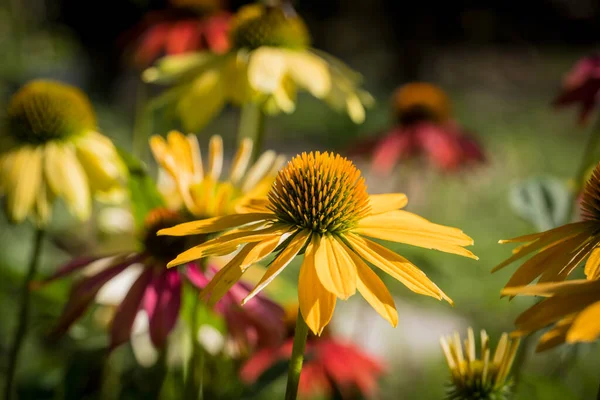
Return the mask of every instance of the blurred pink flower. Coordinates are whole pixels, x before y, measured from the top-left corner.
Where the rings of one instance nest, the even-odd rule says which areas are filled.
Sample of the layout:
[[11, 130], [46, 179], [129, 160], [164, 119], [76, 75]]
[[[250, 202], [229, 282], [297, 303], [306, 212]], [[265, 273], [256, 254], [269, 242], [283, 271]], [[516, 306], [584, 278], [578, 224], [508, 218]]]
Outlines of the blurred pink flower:
[[436, 167], [442, 170], [451, 171], [472, 163], [480, 163], [485, 161], [485, 156], [482, 147], [476, 139], [459, 126], [457, 122], [451, 119], [451, 108], [450, 101], [446, 94], [438, 87], [427, 83], [410, 83], [401, 87], [396, 91], [392, 102], [394, 115], [397, 121], [396, 125], [390, 130], [375, 138], [357, 144], [351, 150], [351, 154], [362, 155], [372, 155], [372, 167], [375, 172], [381, 174], [389, 174], [398, 162], [423, 154]]
[[[338, 391], [343, 399], [364, 398], [374, 398], [378, 392], [378, 378], [386, 371], [381, 362], [366, 354], [354, 345], [337, 339], [328, 335], [318, 337], [311, 335], [308, 339], [305, 354], [305, 358], [300, 378], [299, 393], [301, 398], [310, 398], [316, 395], [327, 396], [331, 395], [334, 391]], [[289, 338], [282, 346], [266, 348], [255, 353], [243, 366], [240, 372], [242, 380], [248, 383], [253, 383], [267, 370], [278, 361], [289, 359], [292, 352], [293, 338]]]
[[562, 90], [553, 102], [554, 106], [561, 107], [575, 104], [580, 107], [580, 111], [579, 120], [580, 124], [585, 124], [589, 119], [590, 114], [597, 103], [600, 94], [600, 55], [592, 55], [580, 59], [570, 71], [566, 75], [563, 81]]

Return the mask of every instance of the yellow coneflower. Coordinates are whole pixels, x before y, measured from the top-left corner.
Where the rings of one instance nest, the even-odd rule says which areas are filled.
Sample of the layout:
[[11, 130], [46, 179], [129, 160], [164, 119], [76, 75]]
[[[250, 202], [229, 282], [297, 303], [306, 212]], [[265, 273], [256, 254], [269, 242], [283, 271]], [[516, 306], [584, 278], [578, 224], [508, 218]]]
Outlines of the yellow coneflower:
[[509, 375], [519, 344], [519, 340], [510, 340], [506, 333], [502, 334], [493, 357], [488, 335], [485, 330], [481, 330], [481, 353], [477, 359], [475, 336], [472, 328], [469, 328], [467, 338], [464, 343], [464, 351], [458, 332], [451, 336], [441, 338], [441, 345], [451, 373], [451, 380], [447, 394], [446, 399], [451, 400], [499, 400], [511, 398], [511, 383]]
[[53, 202], [56, 197], [63, 198], [71, 212], [82, 220], [90, 215], [92, 193], [108, 192], [118, 187], [126, 173], [125, 167], [119, 157], [113, 144], [109, 139], [97, 132], [94, 110], [86, 95], [77, 88], [62, 83], [45, 80], [36, 80], [27, 84], [14, 94], [9, 103], [4, 131], [0, 137], [0, 192], [6, 196], [6, 209], [9, 216], [14, 222], [20, 222], [33, 212], [38, 223], [43, 224], [49, 219]]
[[412, 82], [399, 87], [393, 94], [392, 104], [393, 112], [400, 122], [405, 124], [423, 120], [439, 123], [447, 121], [451, 116], [451, 102], [447, 94], [439, 87], [429, 83], [423, 82]]
[[366, 263], [370, 263], [399, 280], [414, 292], [451, 302], [450, 298], [409, 261], [366, 237], [409, 244], [477, 259], [474, 255], [462, 247], [473, 244], [473, 240], [458, 229], [435, 224], [407, 211], [399, 210], [408, 203], [405, 194], [368, 195], [364, 179], [359, 171], [349, 160], [330, 153], [311, 152], [296, 156], [279, 172], [266, 199], [254, 200], [247, 212], [182, 224], [158, 233], [164, 235], [191, 235], [224, 231], [235, 228], [181, 254], [168, 265], [173, 266], [206, 256], [230, 254], [241, 247], [234, 257], [213, 279], [200, 295], [214, 303], [237, 281], [249, 266], [277, 251], [277, 255], [258, 284], [243, 302], [250, 300], [276, 277], [297, 254], [304, 254], [304, 260], [299, 274], [298, 295], [300, 308], [303, 318], [315, 334], [320, 334], [331, 319], [337, 298], [346, 299], [358, 290], [377, 312], [393, 325], [397, 325], [397, 314], [392, 296], [381, 280]]
[[226, 55], [204, 52], [188, 55], [166, 57], [155, 66], [145, 71], [142, 78], [148, 82], [176, 84], [175, 88], [164, 96], [168, 103], [173, 104], [186, 129], [191, 130], [200, 129], [229, 102], [240, 105], [252, 102], [261, 105], [264, 112], [272, 114], [281, 112], [292, 113], [295, 109], [297, 90], [303, 90], [326, 102], [335, 109], [346, 112], [354, 122], [361, 123], [365, 117], [364, 105], [372, 103], [373, 99], [369, 94], [359, 89], [361, 79], [359, 75], [331, 56], [310, 48], [310, 37], [306, 26], [301, 18], [290, 8], [277, 7], [255, 4], [242, 7], [233, 18], [230, 34], [233, 48]]
[[597, 247], [600, 241], [600, 165], [599, 163], [585, 186], [580, 207], [583, 221], [568, 224], [540, 233], [526, 235], [512, 239], [499, 241], [499, 243], [513, 243], [517, 242], [525, 243], [515, 249], [512, 256], [494, 268], [492, 273], [526, 256], [537, 253], [519, 267], [505, 287], [523, 286], [529, 284], [539, 277], [539, 283], [543, 283], [563, 280], [583, 261], [587, 258], [585, 272], [588, 277], [598, 276], [600, 264], [600, 251]]
[[284, 158], [271, 151], [264, 152], [254, 164], [249, 166], [253, 143], [251, 139], [243, 139], [234, 158], [227, 179], [221, 179], [223, 164], [223, 142], [221, 137], [216, 135], [211, 138], [209, 144], [208, 164], [206, 170], [203, 166], [200, 149], [195, 135], [184, 135], [176, 131], [171, 131], [167, 136], [166, 142], [161, 136], [153, 136], [150, 140], [151, 149], [157, 162], [175, 183], [176, 193], [190, 213], [197, 217], [203, 218], [227, 215], [233, 213], [238, 205], [245, 203], [251, 198], [264, 197], [268, 192], [277, 172], [284, 162]]
[[598, 276], [587, 276], [593, 279], [583, 279], [561, 282], [540, 284], [521, 287], [513, 287], [504, 289], [502, 293], [508, 295], [531, 295], [548, 297], [522, 313], [515, 322], [517, 328], [516, 335], [525, 335], [542, 329], [549, 325], [554, 325], [540, 339], [537, 351], [543, 351], [564, 343], [589, 342], [595, 341], [600, 335], [600, 280], [597, 280]]

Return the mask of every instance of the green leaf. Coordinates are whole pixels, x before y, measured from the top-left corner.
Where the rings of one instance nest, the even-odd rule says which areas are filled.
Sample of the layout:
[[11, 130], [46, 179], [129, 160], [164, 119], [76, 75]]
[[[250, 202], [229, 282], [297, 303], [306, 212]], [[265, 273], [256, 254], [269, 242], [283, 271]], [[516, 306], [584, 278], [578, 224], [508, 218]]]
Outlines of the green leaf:
[[526, 180], [514, 185], [510, 192], [509, 198], [510, 204], [514, 212], [519, 216], [532, 224], [540, 231], [544, 231], [564, 224], [568, 222], [571, 212], [571, 195], [566, 184], [557, 178], [547, 177], [539, 177]]
[[132, 211], [137, 228], [142, 228], [147, 215], [153, 208], [164, 207], [164, 202], [157, 188], [155, 183], [148, 173], [145, 164], [135, 157], [122, 149], [118, 149], [119, 154], [125, 163], [128, 169], [130, 177], [129, 176], [128, 188], [130, 196]]
[[521, 383], [518, 388], [518, 393], [515, 400], [542, 399], [553, 399], [570, 400], [577, 399], [577, 396], [559, 380], [546, 376], [523, 374], [521, 379]]

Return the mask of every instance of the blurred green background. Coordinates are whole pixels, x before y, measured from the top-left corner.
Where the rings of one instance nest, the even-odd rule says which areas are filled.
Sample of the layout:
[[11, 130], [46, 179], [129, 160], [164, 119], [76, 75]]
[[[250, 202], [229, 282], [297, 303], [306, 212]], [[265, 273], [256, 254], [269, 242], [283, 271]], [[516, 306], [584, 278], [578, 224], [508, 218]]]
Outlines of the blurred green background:
[[[316, 46], [339, 57], [365, 76], [365, 86], [378, 100], [360, 127], [306, 95], [300, 99], [295, 115], [275, 117], [267, 123], [266, 147], [290, 155], [305, 150], [330, 149], [344, 152], [355, 141], [386, 130], [391, 124], [388, 100], [395, 87], [412, 79], [431, 81], [443, 87], [452, 97], [456, 119], [480, 138], [489, 160], [483, 165], [452, 173], [437, 172], [420, 159], [400, 164], [391, 177], [380, 177], [370, 172], [369, 160], [354, 160], [363, 169], [371, 193], [402, 191], [410, 197], [408, 209], [438, 223], [459, 227], [476, 240], [472, 251], [480, 257], [479, 261], [398, 245], [393, 248], [420, 267], [456, 302], [454, 307], [415, 295], [391, 279], [384, 280], [395, 296], [401, 321], [396, 329], [389, 326], [358, 296], [337, 306], [333, 331], [358, 343], [387, 364], [388, 372], [381, 382], [381, 399], [440, 399], [449, 374], [438, 343], [439, 336], [469, 327], [485, 328], [496, 341], [501, 332], [512, 330], [514, 317], [533, 302], [530, 298], [500, 299], [499, 293], [515, 267], [490, 275], [491, 268], [510, 254], [511, 247], [498, 245], [497, 240], [536, 231], [536, 227], [516, 215], [509, 204], [509, 192], [516, 183], [532, 177], [556, 177], [566, 185], [577, 169], [588, 131], [577, 126], [575, 110], [557, 112], [550, 107], [563, 75], [579, 57], [591, 53], [600, 38], [600, 10], [594, 2], [530, 1], [516, 5], [497, 1], [407, 4], [393, 1], [320, 2], [298, 0], [296, 7], [309, 23]], [[129, 149], [134, 118], [137, 71], [127, 65], [119, 38], [148, 10], [163, 7], [162, 3], [139, 0], [90, 3], [71, 0], [17, 0], [0, 2], [0, 109], [14, 90], [31, 78], [49, 77], [70, 82], [87, 90], [98, 112], [101, 131], [122, 146]], [[18, 373], [21, 398], [40, 399], [154, 398], [152, 383], [153, 370], [136, 367], [128, 349], [121, 349], [107, 358], [104, 333], [83, 330], [57, 343], [48, 344], [44, 337], [63, 306], [70, 285], [66, 281], [35, 293], [32, 322]], [[600, 351], [595, 344], [559, 348], [542, 354], [533, 354], [534, 345], [524, 346], [518, 399], [590, 399], [595, 395], [600, 379]], [[16, 320], [16, 299], [34, 232], [31, 225], [12, 226], [0, 219], [0, 370], [4, 371], [7, 351]], [[43, 254], [41, 274], [47, 274], [74, 255], [132, 246], [99, 233], [97, 224], [77, 225], [59, 205]], [[211, 134], [223, 134], [229, 157], [234, 149], [238, 112], [229, 108], [198, 135], [204, 147]], [[154, 121], [151, 133], [165, 134], [173, 126], [159, 119]], [[298, 270], [297, 262], [287, 269], [284, 278], [292, 282]], [[264, 399], [277, 398], [280, 384], [264, 392]], [[277, 294], [289, 298], [296, 293]]]

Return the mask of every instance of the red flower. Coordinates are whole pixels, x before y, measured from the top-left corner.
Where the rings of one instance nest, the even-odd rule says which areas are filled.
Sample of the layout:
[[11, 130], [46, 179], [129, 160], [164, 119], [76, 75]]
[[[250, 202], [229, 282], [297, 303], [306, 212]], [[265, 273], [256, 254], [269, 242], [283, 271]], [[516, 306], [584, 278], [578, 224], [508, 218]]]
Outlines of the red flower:
[[563, 81], [562, 90], [552, 104], [559, 107], [575, 104], [580, 106], [580, 112], [579, 121], [581, 125], [587, 122], [591, 112], [597, 103], [600, 91], [600, 55], [594, 55], [585, 57], [578, 61], [572, 69], [568, 72]]
[[134, 64], [141, 68], [145, 68], [160, 57], [167, 55], [173, 55], [202, 50], [206, 49], [216, 53], [223, 53], [230, 49], [229, 32], [230, 14], [225, 11], [203, 17], [194, 11], [183, 9], [169, 9], [149, 13], [137, 28], [133, 36], [137, 37], [133, 52]]
[[[300, 378], [299, 393], [302, 398], [308, 398], [318, 395], [329, 395], [336, 391], [340, 393], [343, 399], [357, 398], [358, 394], [371, 399], [378, 391], [377, 380], [385, 370], [381, 363], [363, 352], [355, 346], [349, 343], [345, 343], [330, 336], [309, 336], [307, 343], [304, 364]], [[293, 338], [289, 338], [282, 346], [274, 348], [266, 348], [256, 353], [245, 363], [240, 372], [242, 380], [248, 383], [254, 382], [268, 369], [278, 361], [289, 359], [292, 352]]]
[[442, 170], [450, 171], [474, 162], [484, 162], [485, 158], [482, 147], [474, 137], [467, 133], [454, 121], [450, 117], [450, 103], [448, 98], [442, 90], [432, 85], [424, 83], [412, 83], [403, 86], [395, 92], [393, 103], [394, 114], [398, 122], [396, 126], [389, 131], [378, 137], [358, 144], [351, 152], [355, 154], [372, 154], [372, 167], [375, 172], [382, 174], [389, 174], [399, 161], [424, 154], [433, 165]]

